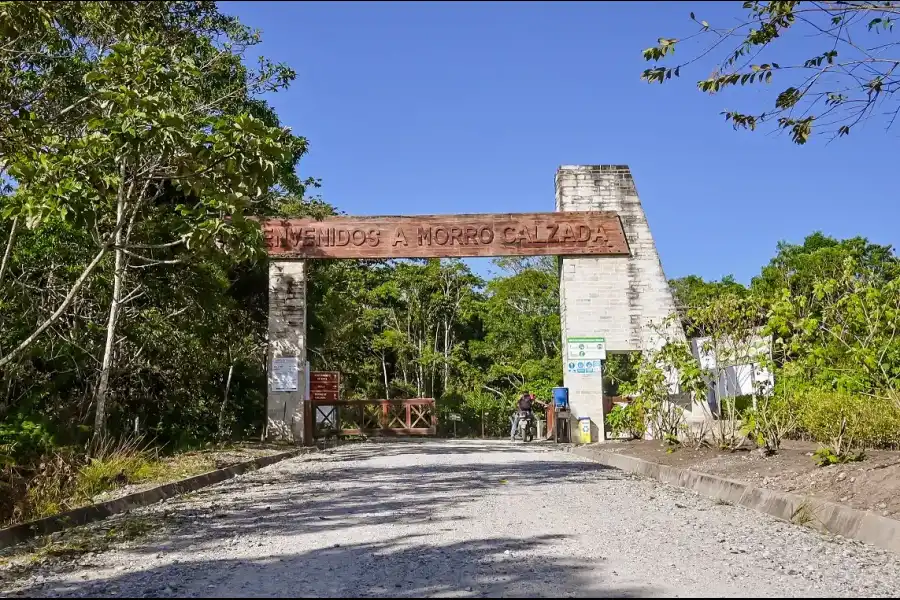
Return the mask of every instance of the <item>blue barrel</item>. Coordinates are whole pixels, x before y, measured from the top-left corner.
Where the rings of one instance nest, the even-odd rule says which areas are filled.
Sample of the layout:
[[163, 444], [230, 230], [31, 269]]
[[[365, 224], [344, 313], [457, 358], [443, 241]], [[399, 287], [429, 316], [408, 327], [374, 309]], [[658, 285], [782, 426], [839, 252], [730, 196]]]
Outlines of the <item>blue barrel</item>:
[[568, 400], [568, 394], [569, 390], [565, 387], [557, 387], [552, 389], [554, 405], [559, 408], [563, 409], [568, 408], [569, 401]]

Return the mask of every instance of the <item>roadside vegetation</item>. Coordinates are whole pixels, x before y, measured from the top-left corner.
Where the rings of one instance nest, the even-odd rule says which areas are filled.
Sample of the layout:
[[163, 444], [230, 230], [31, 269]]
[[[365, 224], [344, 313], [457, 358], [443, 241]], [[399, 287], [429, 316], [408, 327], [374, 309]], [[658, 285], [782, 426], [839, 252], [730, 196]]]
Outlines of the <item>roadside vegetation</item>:
[[[699, 341], [699, 351], [712, 358], [713, 368], [702, 368], [685, 341], [672, 339], [656, 354], [644, 356], [632, 380], [620, 386], [636, 400], [613, 411], [608, 422], [617, 435], [636, 437], [648, 429], [659, 439], [733, 450], [748, 440], [769, 453], [777, 452], [783, 439], [797, 438], [814, 440], [822, 446], [813, 458], [823, 465], [862, 459], [866, 449], [898, 449], [900, 440], [900, 263], [891, 247], [875, 245], [862, 238], [837, 240], [813, 233], [802, 245], [780, 244], [777, 255], [746, 288], [730, 279], [707, 283], [694, 276], [672, 281], [686, 333]], [[774, 378], [760, 377], [745, 397], [732, 398], [713, 382], [725, 380], [728, 367], [752, 362]], [[709, 419], [700, 428], [688, 426], [683, 408], [668, 401], [665, 373], [672, 369], [679, 373], [679, 391], [693, 395], [695, 405], [705, 410]]]

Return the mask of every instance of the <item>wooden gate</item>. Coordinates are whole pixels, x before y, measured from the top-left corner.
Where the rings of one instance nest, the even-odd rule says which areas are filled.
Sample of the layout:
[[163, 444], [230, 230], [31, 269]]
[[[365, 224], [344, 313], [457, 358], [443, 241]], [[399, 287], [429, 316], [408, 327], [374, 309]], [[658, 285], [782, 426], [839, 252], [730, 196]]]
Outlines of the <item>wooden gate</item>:
[[319, 438], [335, 435], [344, 436], [362, 435], [379, 436], [432, 436], [436, 434], [437, 426], [437, 415], [435, 409], [435, 400], [431, 398], [418, 398], [402, 400], [312, 400], [314, 426], [314, 437]]

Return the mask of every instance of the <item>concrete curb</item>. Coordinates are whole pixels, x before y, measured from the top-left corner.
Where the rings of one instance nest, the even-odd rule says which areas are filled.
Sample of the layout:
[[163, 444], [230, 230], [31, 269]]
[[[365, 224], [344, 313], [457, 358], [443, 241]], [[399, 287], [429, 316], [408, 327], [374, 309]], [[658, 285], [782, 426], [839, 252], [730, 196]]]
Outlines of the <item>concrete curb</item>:
[[0, 549], [16, 545], [36, 536], [45, 535], [73, 527], [101, 520], [111, 516], [159, 502], [181, 494], [191, 492], [232, 478], [246, 472], [255, 470], [314, 451], [312, 448], [303, 448], [257, 458], [132, 494], [113, 500], [86, 506], [41, 519], [13, 526], [0, 530]]
[[691, 490], [701, 495], [758, 511], [795, 524], [808, 526], [821, 531], [868, 543], [900, 554], [900, 521], [815, 498], [756, 487], [749, 484], [687, 469], [663, 465], [626, 455], [581, 446], [564, 449], [581, 457], [627, 472], [645, 476], [659, 481]]

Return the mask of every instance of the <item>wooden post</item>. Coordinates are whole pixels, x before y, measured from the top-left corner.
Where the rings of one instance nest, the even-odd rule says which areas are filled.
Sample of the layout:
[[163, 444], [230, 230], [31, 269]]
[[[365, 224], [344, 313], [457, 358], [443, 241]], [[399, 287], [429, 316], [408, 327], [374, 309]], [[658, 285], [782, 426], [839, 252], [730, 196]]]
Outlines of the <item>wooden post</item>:
[[310, 399], [303, 400], [303, 412], [304, 416], [303, 423], [303, 446], [311, 446], [315, 445], [315, 410]]

